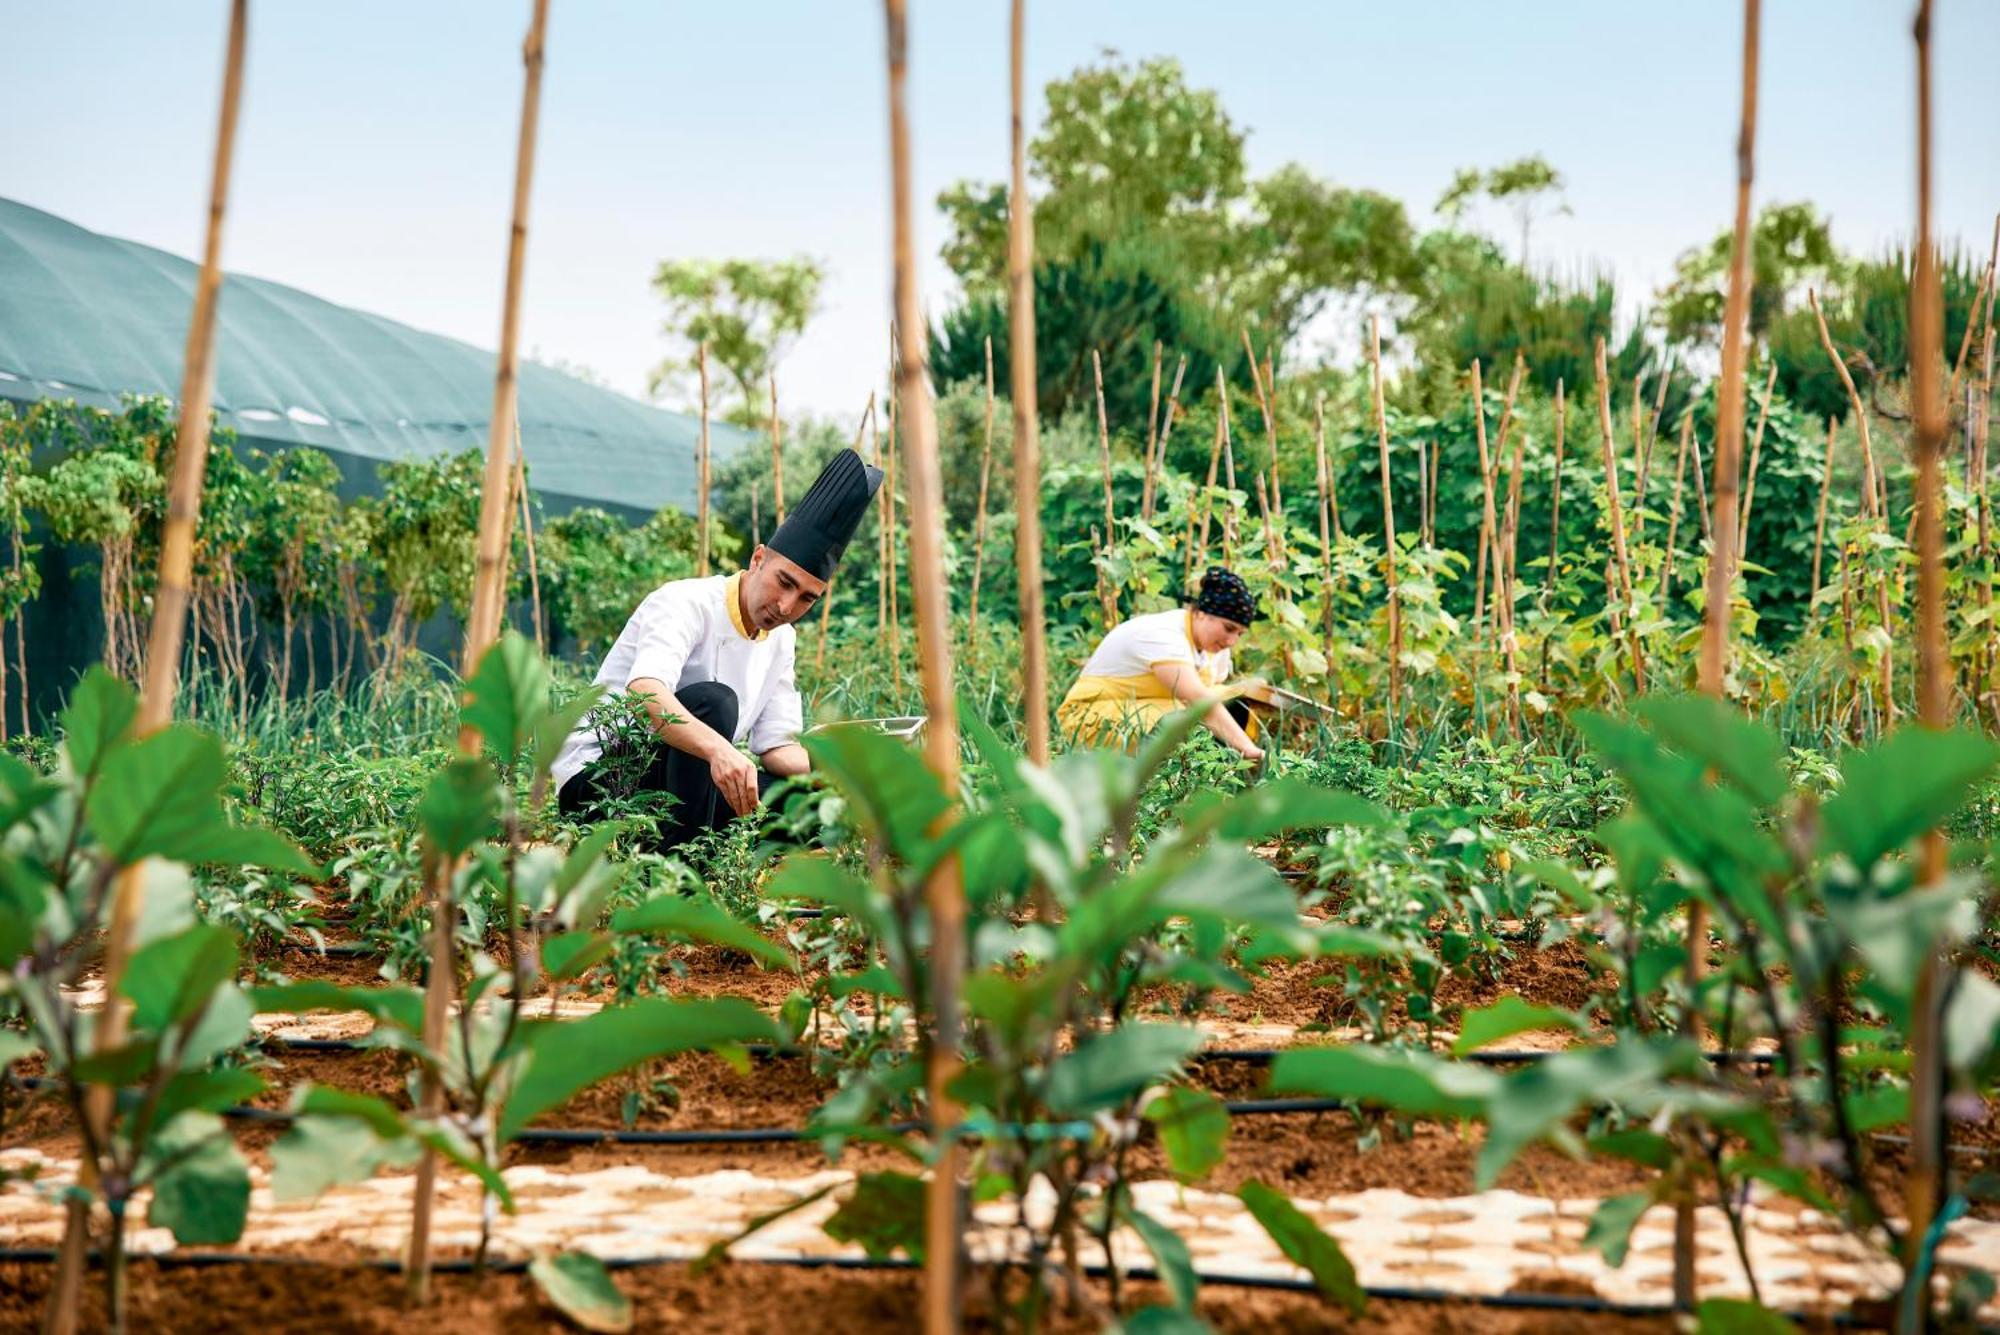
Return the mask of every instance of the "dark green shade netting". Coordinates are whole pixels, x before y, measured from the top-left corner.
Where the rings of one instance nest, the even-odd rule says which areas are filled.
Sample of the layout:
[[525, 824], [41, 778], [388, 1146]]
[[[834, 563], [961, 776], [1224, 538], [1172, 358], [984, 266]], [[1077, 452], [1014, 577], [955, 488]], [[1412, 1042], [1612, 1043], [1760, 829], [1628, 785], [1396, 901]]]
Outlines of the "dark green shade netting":
[[[231, 274], [222, 285], [214, 398], [219, 424], [235, 429], [244, 445], [268, 449], [308, 444], [340, 457], [353, 475], [355, 463], [433, 456], [487, 445], [496, 363], [490, 351], [325, 301], [281, 284]], [[0, 397], [26, 401], [67, 398], [113, 410], [125, 393], [177, 397], [198, 266], [158, 249], [98, 234], [37, 209], [0, 197]], [[538, 365], [522, 364], [519, 393], [522, 443], [533, 489], [561, 508], [581, 503], [645, 514], [666, 506], [695, 509], [698, 423]], [[717, 423], [711, 427], [711, 449], [718, 462], [739, 449], [743, 434]]]

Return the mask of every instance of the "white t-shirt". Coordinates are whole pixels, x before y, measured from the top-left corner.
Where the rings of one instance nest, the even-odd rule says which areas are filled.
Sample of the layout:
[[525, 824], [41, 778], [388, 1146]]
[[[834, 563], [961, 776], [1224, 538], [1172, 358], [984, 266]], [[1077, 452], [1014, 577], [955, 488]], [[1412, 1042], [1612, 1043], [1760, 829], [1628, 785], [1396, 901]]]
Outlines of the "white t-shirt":
[[1099, 644], [1081, 672], [1087, 676], [1122, 678], [1149, 675], [1156, 664], [1171, 662], [1184, 663], [1195, 669], [1210, 686], [1221, 685], [1229, 676], [1230, 662], [1228, 650], [1211, 654], [1197, 651], [1192, 642], [1189, 609], [1181, 608], [1130, 617], [1111, 630]]
[[[738, 714], [732, 742], [747, 742], [756, 755], [795, 740], [803, 725], [802, 703], [795, 681], [795, 632], [790, 624], [752, 638], [740, 617], [739, 574], [673, 581], [654, 589], [635, 610], [596, 673], [593, 682], [609, 691], [624, 691], [634, 679], [649, 678], [665, 682], [674, 693], [699, 683], [716, 682], [729, 686], [737, 696]], [[558, 788], [600, 755], [603, 746], [587, 718], [568, 736], [552, 768], [552, 783]]]

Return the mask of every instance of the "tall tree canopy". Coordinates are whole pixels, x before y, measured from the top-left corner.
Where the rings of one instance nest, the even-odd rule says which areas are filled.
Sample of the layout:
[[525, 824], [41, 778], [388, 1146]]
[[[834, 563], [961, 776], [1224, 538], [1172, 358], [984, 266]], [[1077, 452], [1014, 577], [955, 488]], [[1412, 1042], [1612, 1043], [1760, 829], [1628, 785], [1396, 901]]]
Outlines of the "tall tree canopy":
[[669, 310], [662, 329], [677, 349], [653, 371], [649, 388], [656, 395], [669, 387], [685, 395], [696, 370], [699, 345], [707, 342], [711, 364], [734, 383], [741, 400], [725, 416], [740, 425], [760, 425], [767, 415], [764, 405], [765, 382], [788, 344], [796, 339], [816, 312], [825, 270], [821, 262], [802, 256], [787, 260], [667, 260], [660, 263], [652, 282]]

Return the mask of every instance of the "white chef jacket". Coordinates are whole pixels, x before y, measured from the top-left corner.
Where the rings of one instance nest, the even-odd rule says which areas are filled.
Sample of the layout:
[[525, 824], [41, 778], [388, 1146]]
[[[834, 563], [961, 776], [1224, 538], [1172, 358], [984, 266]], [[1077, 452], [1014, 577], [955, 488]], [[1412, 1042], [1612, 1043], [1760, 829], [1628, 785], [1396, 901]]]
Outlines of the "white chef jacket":
[[[753, 636], [743, 620], [738, 590], [742, 572], [733, 575], [677, 580], [658, 587], [641, 602], [604, 658], [593, 682], [611, 692], [622, 691], [636, 678], [658, 679], [675, 692], [706, 681], [727, 685], [735, 692], [739, 709], [732, 742], [747, 744], [756, 755], [795, 740], [803, 724], [802, 702], [795, 681], [795, 631], [790, 624]], [[568, 736], [552, 767], [552, 783], [559, 788], [601, 754], [602, 744], [588, 718]]]

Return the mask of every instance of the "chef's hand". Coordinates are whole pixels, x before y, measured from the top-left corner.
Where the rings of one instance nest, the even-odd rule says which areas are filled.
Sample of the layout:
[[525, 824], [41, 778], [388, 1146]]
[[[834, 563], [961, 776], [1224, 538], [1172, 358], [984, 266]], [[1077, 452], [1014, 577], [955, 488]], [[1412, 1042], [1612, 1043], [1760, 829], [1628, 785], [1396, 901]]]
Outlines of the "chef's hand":
[[751, 759], [732, 746], [723, 745], [710, 758], [710, 770], [713, 781], [736, 815], [741, 816], [753, 810], [758, 804], [758, 767]]

